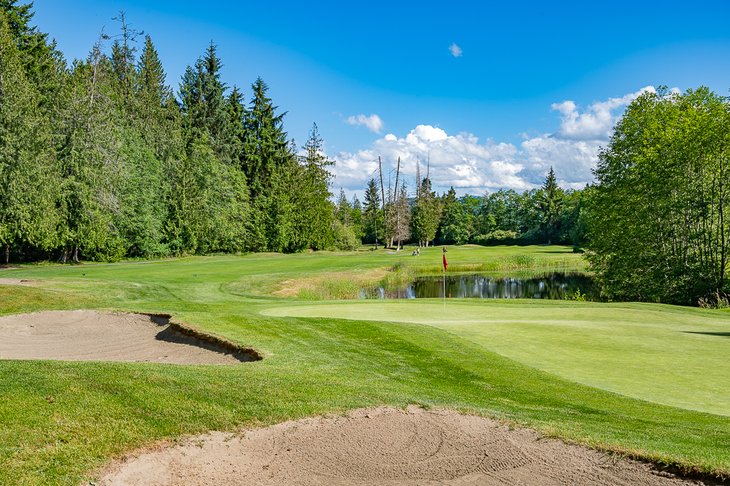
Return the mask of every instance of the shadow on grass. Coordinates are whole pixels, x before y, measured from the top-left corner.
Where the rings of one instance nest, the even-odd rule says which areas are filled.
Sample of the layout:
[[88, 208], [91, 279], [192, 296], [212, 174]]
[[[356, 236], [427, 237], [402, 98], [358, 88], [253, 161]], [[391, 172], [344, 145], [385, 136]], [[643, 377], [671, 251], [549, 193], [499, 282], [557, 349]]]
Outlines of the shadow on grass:
[[722, 332], [700, 331], [682, 331], [685, 333], [692, 334], [696, 334], [712, 336], [726, 337], [730, 337], [730, 332]]

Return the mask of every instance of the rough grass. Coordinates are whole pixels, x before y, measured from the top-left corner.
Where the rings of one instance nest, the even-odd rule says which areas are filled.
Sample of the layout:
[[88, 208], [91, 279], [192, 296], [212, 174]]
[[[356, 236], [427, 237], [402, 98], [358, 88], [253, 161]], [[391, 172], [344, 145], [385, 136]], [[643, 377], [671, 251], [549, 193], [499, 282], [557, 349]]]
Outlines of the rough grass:
[[[530, 426], [557, 437], [711, 474], [730, 474], [730, 418], [644, 401], [579, 383], [543, 370], [540, 363], [527, 364], [495, 353], [464, 321], [465, 328], [384, 321], [345, 320], [328, 317], [265, 317], [259, 312], [304, 301], [268, 294], [283, 281], [323, 277], [329, 273], [360, 272], [391, 268], [400, 262], [416, 268], [440, 265], [441, 248], [425, 250], [420, 257], [384, 252], [331, 253], [205, 257], [152, 262], [70, 266], [42, 266], [3, 271], [7, 277], [33, 279], [36, 287], [0, 286], [0, 314], [55, 308], [102, 308], [143, 312], [169, 313], [181, 321], [245, 347], [253, 347], [264, 355], [264, 360], [231, 367], [166, 365], [137, 363], [77, 363], [0, 360], [0, 484], [78, 484], [111, 458], [145, 445], [211, 429], [230, 430], [240, 427], [269, 424], [309, 415], [383, 404], [402, 406], [413, 403], [431, 407], [446, 407]], [[567, 261], [581, 267], [580, 257], [561, 247], [448, 248], [449, 265], [475, 265], [527, 255], [547, 264]], [[674, 315], [671, 307], [651, 306], [646, 321], [658, 330]], [[558, 319], [577, 320], [593, 303], [573, 303], [561, 309]], [[544, 317], [543, 311], [524, 301], [512, 305], [537, 326]], [[546, 333], [526, 326], [517, 339], [518, 346]], [[473, 302], [474, 313], [498, 316], [496, 310], [484, 302]], [[567, 339], [575, 335], [567, 325], [561, 333]]]

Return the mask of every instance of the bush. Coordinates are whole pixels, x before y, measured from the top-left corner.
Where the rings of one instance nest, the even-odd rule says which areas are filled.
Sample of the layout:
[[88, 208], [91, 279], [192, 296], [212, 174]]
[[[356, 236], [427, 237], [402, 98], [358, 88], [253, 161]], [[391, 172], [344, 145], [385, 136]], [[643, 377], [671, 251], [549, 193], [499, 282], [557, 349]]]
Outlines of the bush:
[[506, 244], [515, 244], [517, 241], [517, 233], [509, 230], [496, 230], [489, 233], [476, 236], [474, 239], [474, 243], [485, 246], [489, 245]]
[[333, 225], [334, 249], [350, 251], [356, 249], [360, 246], [360, 242], [355, 234], [354, 230], [350, 227], [345, 225], [338, 220], [334, 220]]

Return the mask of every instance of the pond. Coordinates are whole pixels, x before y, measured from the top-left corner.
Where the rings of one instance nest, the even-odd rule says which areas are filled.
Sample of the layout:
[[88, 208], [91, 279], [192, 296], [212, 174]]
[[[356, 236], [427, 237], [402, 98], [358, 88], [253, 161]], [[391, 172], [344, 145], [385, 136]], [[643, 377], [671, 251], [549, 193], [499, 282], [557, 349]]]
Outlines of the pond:
[[[577, 291], [586, 295], [587, 300], [596, 300], [596, 290], [591, 277], [581, 273], [560, 273], [556, 272], [524, 278], [514, 277], [497, 277], [481, 275], [447, 275], [445, 285], [446, 297], [450, 298], [515, 299], [519, 298], [536, 299], [565, 299], [575, 295]], [[360, 299], [403, 299], [426, 298], [444, 298], [444, 283], [443, 276], [417, 277], [414, 281], [396, 289], [388, 289], [378, 287], [360, 290]]]

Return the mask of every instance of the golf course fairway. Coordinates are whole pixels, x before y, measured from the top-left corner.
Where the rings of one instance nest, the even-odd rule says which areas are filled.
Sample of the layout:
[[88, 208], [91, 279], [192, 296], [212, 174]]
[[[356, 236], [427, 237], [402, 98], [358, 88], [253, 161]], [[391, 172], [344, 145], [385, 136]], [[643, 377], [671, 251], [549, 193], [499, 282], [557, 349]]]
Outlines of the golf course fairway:
[[[440, 273], [441, 248], [428, 248], [417, 259], [406, 252], [364, 251], [344, 253], [266, 254], [193, 257], [155, 261], [73, 265], [32, 265], [0, 270], [0, 315], [67, 310], [169, 314], [178, 322], [259, 353], [264, 359], [230, 366], [94, 361], [0, 360], [0, 484], [74, 484], [95, 479], [103, 465], [138, 448], [212, 430], [233, 431], [317, 415], [378, 406], [442, 408], [494, 418], [569, 441], [693, 472], [730, 476], [730, 401], [726, 384], [730, 371], [730, 320], [725, 312], [649, 304], [606, 304], [565, 301], [446, 301], [439, 300], [406, 302], [312, 301], [317, 285], [328, 283], [327, 295], [351, 292], [352, 284], [398, 273]], [[449, 270], [536, 273], [566, 268], [585, 268], [580, 256], [567, 247], [464, 247], [449, 247]]]

